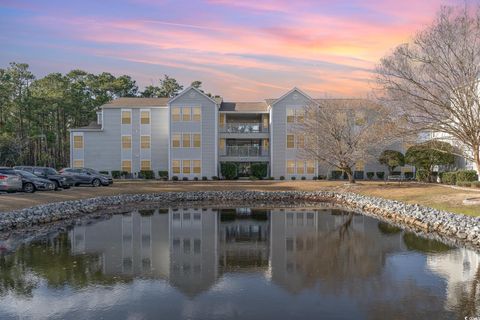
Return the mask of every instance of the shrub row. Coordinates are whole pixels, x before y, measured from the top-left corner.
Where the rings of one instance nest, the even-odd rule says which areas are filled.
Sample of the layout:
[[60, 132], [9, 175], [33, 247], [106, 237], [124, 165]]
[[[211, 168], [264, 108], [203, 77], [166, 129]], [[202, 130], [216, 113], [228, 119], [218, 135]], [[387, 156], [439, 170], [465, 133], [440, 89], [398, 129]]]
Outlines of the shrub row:
[[478, 181], [478, 176], [475, 170], [460, 170], [462, 171], [445, 172], [441, 174], [441, 179], [442, 183], [447, 184], [453, 185], [457, 184], [458, 185], [465, 182], [474, 182]]

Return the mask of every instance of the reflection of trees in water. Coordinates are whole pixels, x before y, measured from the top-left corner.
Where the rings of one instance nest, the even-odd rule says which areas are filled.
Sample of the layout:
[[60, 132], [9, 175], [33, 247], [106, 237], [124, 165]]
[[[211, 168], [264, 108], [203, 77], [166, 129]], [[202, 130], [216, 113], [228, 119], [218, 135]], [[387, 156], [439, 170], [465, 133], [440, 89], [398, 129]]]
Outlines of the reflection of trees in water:
[[[303, 252], [294, 256], [294, 261], [300, 274], [296, 278], [299, 283], [291, 283], [289, 288], [302, 288], [315, 287], [318, 283], [318, 290], [326, 295], [337, 295], [346, 294], [362, 308], [367, 312], [369, 318], [376, 319], [405, 319], [420, 318], [439, 319], [445, 316], [445, 297], [436, 288], [419, 285], [413, 280], [398, 281], [383, 271], [387, 254], [401, 251], [401, 240], [411, 250], [421, 251], [428, 254], [435, 253], [445, 253], [453, 248], [437, 241], [423, 238], [410, 233], [402, 234], [400, 229], [390, 225], [377, 223], [377, 228], [363, 232], [356, 230], [352, 222], [355, 215], [350, 213], [345, 219], [342, 224], [329, 232], [316, 234], [313, 249], [307, 253]], [[469, 295], [465, 294], [464, 305], [458, 307], [461, 315], [475, 315], [477, 311], [478, 299], [478, 286], [480, 279], [480, 273], [477, 272], [476, 279], [472, 284], [472, 288], [468, 291]], [[379, 236], [378, 232], [388, 236]]]
[[38, 277], [43, 278], [50, 287], [59, 288], [68, 285], [77, 288], [83, 288], [92, 284], [98, 284], [109, 285], [122, 281], [115, 278], [105, 276], [102, 271], [101, 261], [99, 256], [91, 255], [72, 255], [70, 241], [67, 233], [63, 233], [52, 239], [32, 243], [19, 247], [16, 252], [8, 255], [2, 255], [0, 258], [0, 296], [13, 292], [18, 295], [31, 296], [32, 292], [38, 285]]
[[408, 232], [403, 235], [403, 240], [406, 246], [409, 250], [422, 252], [423, 253], [441, 253], [446, 252], [454, 248], [439, 241], [433, 239], [429, 239], [418, 236], [413, 233], [408, 233]]
[[470, 285], [460, 285], [458, 288], [459, 302], [458, 311], [461, 313], [459, 318], [463, 319], [467, 317], [479, 316], [478, 310], [478, 306], [480, 303], [480, 294], [479, 290], [480, 280], [480, 265], [479, 265], [476, 272], [473, 280]]

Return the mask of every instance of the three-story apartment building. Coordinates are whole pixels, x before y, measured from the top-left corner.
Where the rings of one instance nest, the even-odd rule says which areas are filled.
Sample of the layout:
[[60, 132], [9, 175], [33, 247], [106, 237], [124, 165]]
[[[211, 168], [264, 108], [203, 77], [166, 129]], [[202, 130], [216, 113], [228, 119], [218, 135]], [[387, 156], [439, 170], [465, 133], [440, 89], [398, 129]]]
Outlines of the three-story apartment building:
[[[71, 129], [71, 167], [87, 167], [107, 171], [125, 171], [134, 174], [144, 170], [152, 170], [156, 174], [160, 171], [168, 171], [170, 177], [186, 178], [221, 176], [220, 169], [221, 163], [232, 162], [237, 165], [239, 177], [247, 177], [251, 175], [251, 166], [255, 163], [263, 163], [267, 165], [268, 175], [277, 179], [282, 176], [288, 179], [293, 177], [310, 179], [320, 174], [327, 175], [331, 169], [320, 165], [316, 160], [302, 157], [301, 150], [305, 140], [304, 136], [295, 132], [294, 125], [304, 121], [304, 107], [318, 102], [296, 87], [279, 98], [256, 102], [227, 102], [220, 98], [211, 98], [193, 87], [189, 87], [172, 99], [164, 98], [120, 98], [103, 105], [98, 112], [97, 122], [86, 127]], [[368, 171], [384, 171], [385, 167], [373, 162], [360, 165], [355, 169], [359, 172]]]

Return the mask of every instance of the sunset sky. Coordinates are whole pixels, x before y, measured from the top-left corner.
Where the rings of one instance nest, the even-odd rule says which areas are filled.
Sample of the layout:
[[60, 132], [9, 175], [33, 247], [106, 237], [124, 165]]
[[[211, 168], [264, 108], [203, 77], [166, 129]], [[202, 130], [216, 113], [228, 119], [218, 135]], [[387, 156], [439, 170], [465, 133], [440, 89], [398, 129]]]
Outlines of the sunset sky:
[[372, 70], [378, 60], [395, 46], [408, 40], [416, 31], [430, 23], [441, 4], [459, 3], [454, 0], [270, 0], [197, 0], [84, 0], [80, 1], [48, 0], [38, 1], [0, 0], [0, 69], [12, 61], [29, 63], [33, 72], [39, 77], [51, 72], [66, 72], [77, 67], [93, 73], [107, 71], [116, 75], [127, 74], [135, 78], [141, 88], [149, 84], [156, 84], [163, 74], [168, 74], [186, 86], [194, 80], [202, 81], [205, 90], [231, 100], [246, 101], [277, 97], [296, 85], [315, 97], [334, 96], [365, 96], [371, 87]]

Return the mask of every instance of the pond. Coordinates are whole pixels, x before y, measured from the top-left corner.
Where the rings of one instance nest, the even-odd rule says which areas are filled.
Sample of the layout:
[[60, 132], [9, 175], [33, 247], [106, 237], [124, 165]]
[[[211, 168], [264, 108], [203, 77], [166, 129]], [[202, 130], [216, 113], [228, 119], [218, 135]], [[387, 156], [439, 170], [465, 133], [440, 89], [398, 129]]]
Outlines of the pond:
[[300, 209], [212, 208], [161, 208], [152, 210], [138, 210], [87, 223], [78, 224], [48, 237], [21, 245], [14, 252], [2, 254], [0, 264], [0, 319], [291, 319], [453, 319], [479, 315], [479, 302], [480, 261], [478, 253], [464, 248], [455, 248], [434, 240], [426, 239], [366, 216], [331, 208]]

